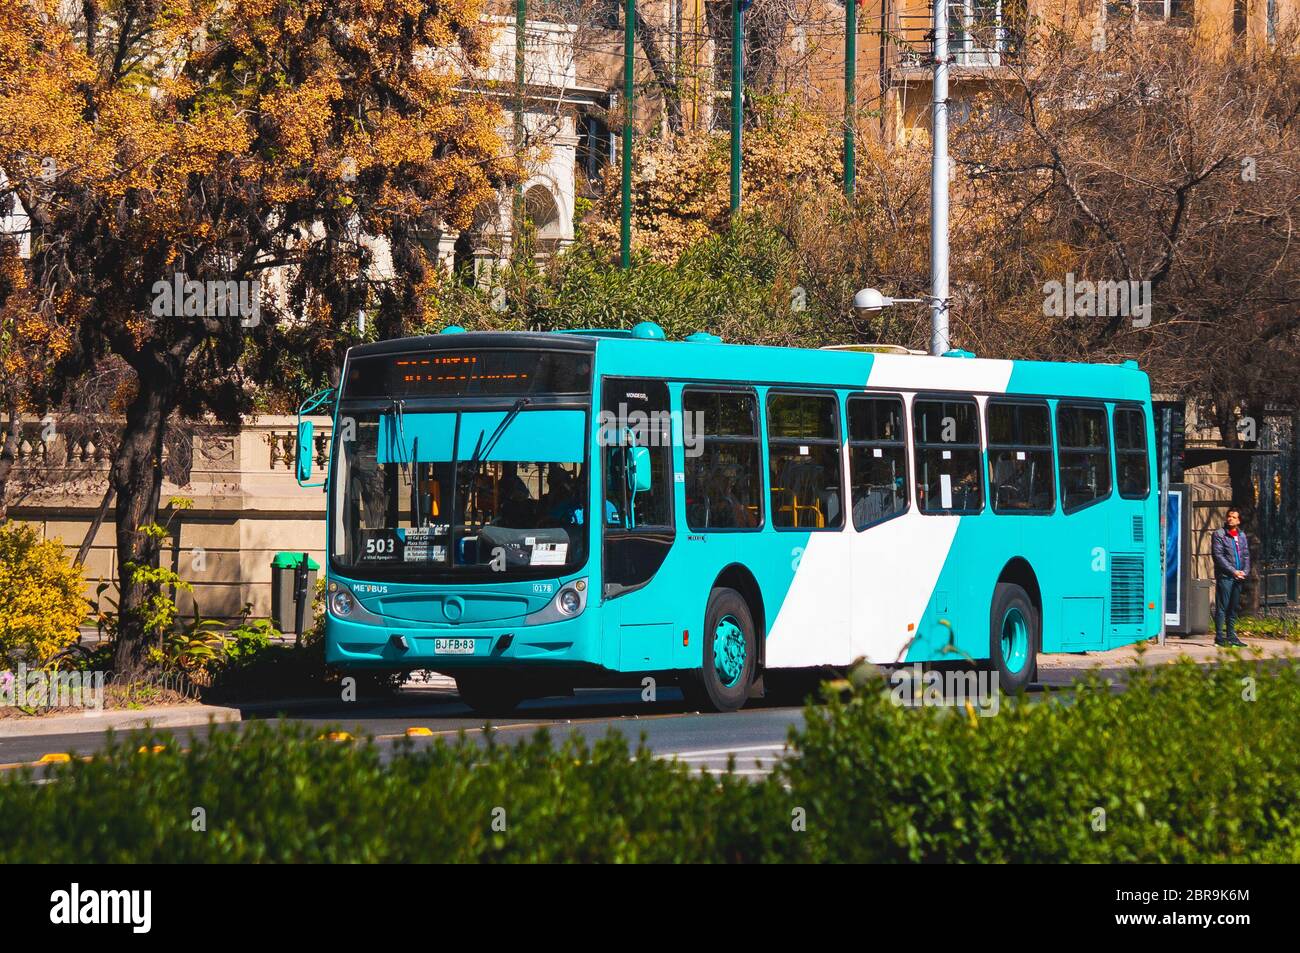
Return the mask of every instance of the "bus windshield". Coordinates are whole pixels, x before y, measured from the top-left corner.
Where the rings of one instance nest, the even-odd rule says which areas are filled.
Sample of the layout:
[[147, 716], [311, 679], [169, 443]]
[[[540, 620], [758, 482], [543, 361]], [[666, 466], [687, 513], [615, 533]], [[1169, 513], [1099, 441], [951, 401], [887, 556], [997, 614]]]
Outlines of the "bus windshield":
[[333, 559], [341, 569], [377, 570], [379, 575], [428, 575], [476, 570], [493, 574], [558, 573], [580, 566], [586, 557], [588, 484], [585, 460], [587, 412], [575, 409], [530, 409], [522, 398], [507, 410], [411, 412], [399, 400], [387, 411], [340, 412], [340, 432], [332, 490], [334, 513]]

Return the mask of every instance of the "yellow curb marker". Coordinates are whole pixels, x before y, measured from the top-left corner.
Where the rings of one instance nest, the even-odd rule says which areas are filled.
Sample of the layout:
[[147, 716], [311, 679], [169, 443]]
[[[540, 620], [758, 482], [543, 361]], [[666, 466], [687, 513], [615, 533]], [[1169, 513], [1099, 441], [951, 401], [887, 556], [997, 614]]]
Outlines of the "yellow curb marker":
[[42, 756], [37, 763], [43, 764], [58, 763], [67, 763], [72, 760], [71, 755], [67, 753], [57, 753], [47, 753]]
[[347, 732], [338, 731], [320, 735], [317, 740], [327, 740], [337, 742], [347, 742], [353, 740], [353, 736]]
[[409, 737], [421, 737], [432, 736], [433, 732], [430, 728], [422, 726], [418, 726], [416, 727], [407, 727], [405, 734]]

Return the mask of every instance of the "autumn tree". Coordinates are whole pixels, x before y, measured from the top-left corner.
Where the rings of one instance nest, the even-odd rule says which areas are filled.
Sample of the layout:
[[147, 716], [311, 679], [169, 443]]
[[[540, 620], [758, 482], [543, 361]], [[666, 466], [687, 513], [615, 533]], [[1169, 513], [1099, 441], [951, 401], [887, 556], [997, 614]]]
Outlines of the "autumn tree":
[[[1186, 29], [1110, 22], [1103, 42], [1082, 42], [1068, 33], [1040, 28], [1027, 41], [1023, 56], [1007, 68], [1012, 80], [984, 99], [958, 137], [957, 154], [970, 178], [963, 199], [984, 211], [988, 228], [982, 266], [998, 296], [966, 303], [962, 328], [988, 349], [1010, 356], [1105, 360], [1136, 358], [1152, 376], [1155, 389], [1209, 399], [1226, 442], [1238, 444], [1238, 418], [1261, 415], [1266, 402], [1300, 404], [1300, 257], [1295, 250], [1295, 230], [1300, 211], [1300, 83], [1295, 70], [1295, 32], [1277, 35], [1275, 44], [1219, 43]], [[1065, 284], [1068, 275], [1073, 282], [1120, 284], [1149, 300], [1150, 309], [1053, 306], [1045, 289]], [[1243, 506], [1251, 506], [1250, 463], [1237, 459], [1230, 464], [1234, 493]]]
[[157, 563], [157, 534], [149, 530], [158, 511], [164, 438], [173, 413], [235, 421], [255, 391], [246, 357], [251, 346], [273, 361], [275, 337], [290, 328], [322, 329], [327, 339], [367, 309], [385, 336], [419, 318], [435, 267], [422, 239], [438, 227], [467, 228], [473, 209], [493, 197], [512, 169], [500, 156], [497, 109], [457, 94], [457, 56], [481, 61], [487, 49], [478, 0], [338, 0], [87, 0], [75, 20], [61, 20], [56, 0], [0, 0], [0, 168], [33, 222], [28, 281], [50, 324], [67, 330], [73, 346], [57, 366], [61, 381], [71, 381], [111, 353], [135, 373], [110, 477], [117, 496], [116, 531], [121, 597], [115, 669], [133, 673], [146, 663], [151, 590], [144, 569]]

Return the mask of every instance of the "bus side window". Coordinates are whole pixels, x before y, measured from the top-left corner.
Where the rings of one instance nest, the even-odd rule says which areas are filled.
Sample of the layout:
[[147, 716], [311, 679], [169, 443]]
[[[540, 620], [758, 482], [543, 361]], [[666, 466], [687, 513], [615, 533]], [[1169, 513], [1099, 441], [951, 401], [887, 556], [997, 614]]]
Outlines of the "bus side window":
[[1143, 499], [1148, 496], [1150, 488], [1144, 413], [1141, 409], [1133, 407], [1116, 407], [1114, 414], [1114, 428], [1116, 451], [1117, 481], [1120, 496], [1127, 499]]
[[834, 394], [770, 393], [768, 399], [768, 435], [772, 522], [778, 528], [838, 529], [843, 526], [842, 483], [839, 429], [839, 400]]
[[[600, 426], [600, 441], [603, 445], [604, 475], [603, 524], [609, 528], [633, 529], [645, 527], [669, 528], [672, 524], [672, 441], [669, 391], [665, 382], [635, 379], [606, 380]], [[650, 490], [633, 494], [628, 486], [627, 471], [627, 450], [631, 445], [649, 448], [652, 471]]]
[[1068, 513], [1077, 510], [1108, 497], [1111, 491], [1110, 453], [1106, 413], [1102, 406], [1073, 404], [1062, 402], [1057, 409], [1057, 428], [1059, 451], [1059, 477], [1063, 510]]
[[972, 398], [960, 399], [916, 399], [913, 405], [913, 438], [917, 465], [918, 499], [922, 514], [967, 515], [979, 513], [983, 507], [978, 405]]
[[905, 512], [908, 507], [908, 481], [905, 436], [905, 413], [902, 398], [897, 396], [877, 397], [853, 396], [847, 402], [852, 515], [855, 529], [860, 530]]
[[987, 406], [987, 430], [990, 497], [993, 511], [1001, 513], [1050, 514], [1055, 506], [1054, 493], [1052, 443], [1049, 409], [1047, 403], [991, 400]]
[[683, 392], [683, 426], [688, 435], [685, 468], [687, 523], [691, 530], [734, 529], [756, 529], [763, 524], [761, 472], [759, 466], [759, 435], [757, 397], [750, 391], [712, 391], [692, 388]]

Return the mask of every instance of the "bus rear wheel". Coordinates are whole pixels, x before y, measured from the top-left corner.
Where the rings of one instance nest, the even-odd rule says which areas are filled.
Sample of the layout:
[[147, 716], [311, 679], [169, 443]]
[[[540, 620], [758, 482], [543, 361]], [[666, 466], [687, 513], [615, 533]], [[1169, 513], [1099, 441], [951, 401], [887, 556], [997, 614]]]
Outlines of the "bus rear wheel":
[[719, 587], [711, 591], [705, 610], [701, 668], [688, 672], [681, 686], [688, 702], [702, 711], [736, 711], [745, 704], [755, 675], [757, 656], [756, 634], [751, 612], [744, 598], [735, 590]]
[[1027, 592], [1021, 586], [1010, 583], [998, 583], [994, 589], [990, 617], [990, 648], [987, 668], [997, 674], [1000, 689], [1007, 694], [1022, 694], [1036, 676], [1037, 649], [1040, 636], [1040, 616]]
[[477, 673], [456, 675], [457, 690], [462, 701], [480, 715], [510, 715], [526, 697], [514, 680], [499, 673], [490, 673], [486, 675]]

